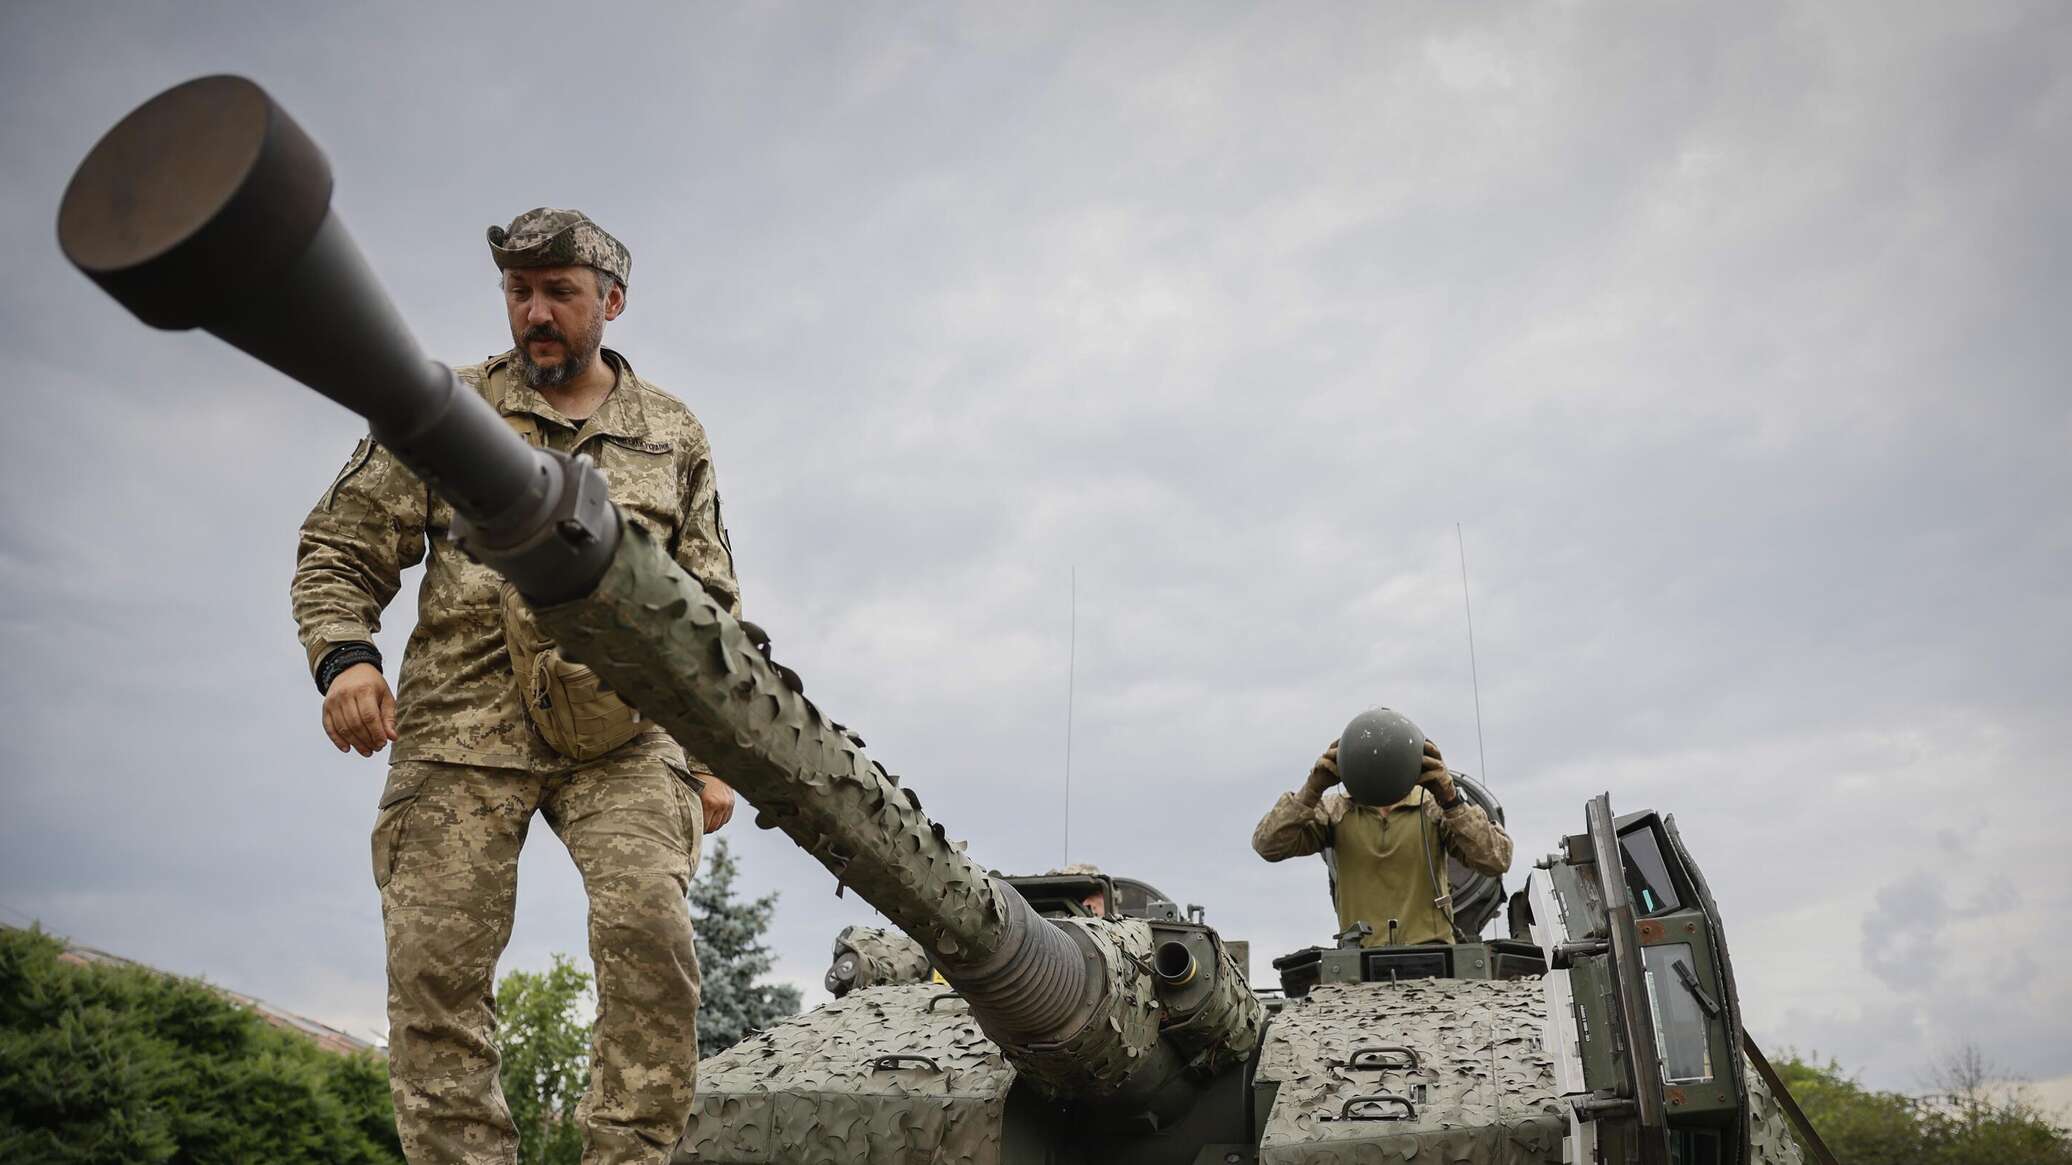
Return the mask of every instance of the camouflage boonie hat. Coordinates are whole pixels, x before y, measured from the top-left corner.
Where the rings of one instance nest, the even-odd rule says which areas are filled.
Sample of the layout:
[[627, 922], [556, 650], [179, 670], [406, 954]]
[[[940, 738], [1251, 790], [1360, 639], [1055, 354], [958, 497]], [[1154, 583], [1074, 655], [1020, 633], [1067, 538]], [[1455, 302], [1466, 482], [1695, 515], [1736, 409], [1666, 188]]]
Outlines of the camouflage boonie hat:
[[486, 233], [494, 261], [500, 269], [582, 265], [592, 267], [614, 276], [622, 285], [629, 282], [631, 260], [629, 250], [580, 211], [569, 209], [535, 208], [516, 217], [507, 228], [491, 225]]

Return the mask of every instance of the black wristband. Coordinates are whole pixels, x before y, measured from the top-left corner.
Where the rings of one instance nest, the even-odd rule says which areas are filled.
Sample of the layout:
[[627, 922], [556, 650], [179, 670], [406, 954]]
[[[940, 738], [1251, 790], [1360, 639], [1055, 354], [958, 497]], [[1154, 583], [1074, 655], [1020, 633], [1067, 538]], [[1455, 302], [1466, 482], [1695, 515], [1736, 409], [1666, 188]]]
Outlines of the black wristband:
[[373, 644], [365, 642], [351, 642], [334, 648], [321, 659], [315, 674], [315, 681], [320, 694], [325, 694], [338, 675], [348, 668], [361, 663], [371, 663], [379, 670], [382, 664], [381, 654]]

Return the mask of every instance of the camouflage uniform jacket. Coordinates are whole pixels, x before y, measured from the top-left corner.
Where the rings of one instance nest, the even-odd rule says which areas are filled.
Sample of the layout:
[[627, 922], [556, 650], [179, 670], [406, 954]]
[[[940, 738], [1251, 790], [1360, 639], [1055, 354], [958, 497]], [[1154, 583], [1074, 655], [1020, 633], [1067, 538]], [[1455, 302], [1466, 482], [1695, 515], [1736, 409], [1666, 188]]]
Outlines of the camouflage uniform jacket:
[[[1438, 904], [1450, 894], [1442, 861], [1436, 871], [1429, 866], [1428, 845], [1456, 857], [1473, 870], [1498, 875], [1507, 870], [1512, 856], [1512, 839], [1479, 808], [1463, 799], [1448, 811], [1419, 785], [1395, 805], [1384, 809], [1355, 805], [1345, 794], [1329, 794], [1313, 806], [1294, 793], [1283, 794], [1256, 827], [1252, 846], [1268, 862], [1323, 852], [1331, 869], [1333, 894], [1342, 928], [1364, 920], [1374, 929], [1364, 945], [1379, 945], [1393, 940], [1382, 928], [1382, 919], [1398, 919], [1405, 930], [1393, 938], [1406, 942], [1452, 941], [1452, 918]], [[1422, 840], [1413, 843], [1389, 823], [1408, 812], [1421, 813]]]
[[[390, 761], [430, 761], [551, 772], [575, 766], [540, 739], [521, 703], [506, 646], [497, 574], [465, 557], [448, 537], [455, 512], [379, 444], [364, 438], [301, 528], [290, 600], [312, 670], [339, 644], [372, 640], [382, 611], [399, 590], [402, 570], [426, 560], [417, 623], [404, 653], [397, 694], [398, 737]], [[676, 560], [737, 615], [740, 607], [731, 549], [724, 527], [707, 438], [699, 422], [681, 402], [640, 378], [622, 356], [606, 348], [601, 354], [619, 373], [616, 385], [593, 416], [578, 424], [561, 415], [522, 380], [513, 351], [454, 371], [504, 415], [531, 414], [550, 448], [590, 454], [607, 478], [611, 498], [629, 519], [644, 524], [670, 547]], [[611, 755], [651, 755], [682, 765], [681, 748], [657, 725]]]

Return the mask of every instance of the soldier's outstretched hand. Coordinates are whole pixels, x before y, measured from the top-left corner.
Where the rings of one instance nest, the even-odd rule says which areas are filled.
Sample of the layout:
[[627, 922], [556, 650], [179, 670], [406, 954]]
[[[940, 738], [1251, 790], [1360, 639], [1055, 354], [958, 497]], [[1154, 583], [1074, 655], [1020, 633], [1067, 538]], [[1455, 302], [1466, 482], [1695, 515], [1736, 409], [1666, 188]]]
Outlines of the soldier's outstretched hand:
[[325, 694], [322, 713], [323, 726], [332, 743], [342, 752], [352, 750], [367, 758], [397, 739], [394, 696], [379, 668], [368, 662], [350, 666], [335, 678]]
[[1419, 783], [1425, 785], [1442, 801], [1454, 800], [1454, 783], [1437, 745], [1428, 738], [1424, 746]]

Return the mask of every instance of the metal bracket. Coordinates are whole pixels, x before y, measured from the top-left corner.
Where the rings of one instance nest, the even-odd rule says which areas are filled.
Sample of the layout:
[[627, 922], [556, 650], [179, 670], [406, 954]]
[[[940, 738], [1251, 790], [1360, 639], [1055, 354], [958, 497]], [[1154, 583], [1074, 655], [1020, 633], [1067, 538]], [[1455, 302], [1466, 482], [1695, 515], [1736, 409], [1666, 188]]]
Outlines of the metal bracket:
[[1704, 990], [1695, 973], [1683, 959], [1676, 959], [1671, 963], [1677, 977], [1686, 991], [1691, 995], [1708, 1017], [1717, 1018], [1721, 1013], [1721, 1006], [1709, 993]]

